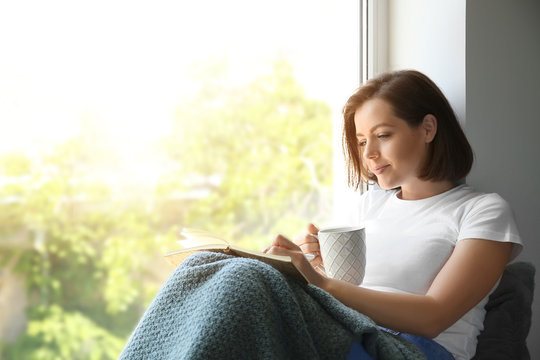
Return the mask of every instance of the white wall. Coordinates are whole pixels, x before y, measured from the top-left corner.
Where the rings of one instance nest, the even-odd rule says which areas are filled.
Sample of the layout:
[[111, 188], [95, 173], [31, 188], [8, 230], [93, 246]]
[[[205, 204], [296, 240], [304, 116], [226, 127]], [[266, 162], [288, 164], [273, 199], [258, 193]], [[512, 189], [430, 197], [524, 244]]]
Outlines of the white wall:
[[[476, 160], [467, 182], [480, 190], [500, 193], [513, 207], [521, 234], [526, 243], [526, 250], [517, 260], [531, 261], [540, 271], [540, 237], [535, 228], [540, 219], [540, 191], [537, 183], [540, 178], [540, 42], [540, 2], [536, 0], [459, 0], [455, 1], [433, 0], [389, 0], [388, 15], [389, 21], [388, 58], [389, 70], [413, 68], [423, 72], [434, 80], [448, 97], [465, 129], [475, 152]], [[533, 324], [527, 340], [532, 359], [540, 359], [540, 342], [532, 339], [540, 339], [540, 294], [537, 286], [533, 308]]]
[[465, 12], [466, 4], [465, 0], [454, 0], [450, 1], [436, 0], [390, 0], [389, 5], [389, 39], [388, 63], [390, 70], [405, 69], [413, 69], [421, 71], [431, 78], [438, 85], [448, 98], [461, 122], [465, 119]]
[[[538, 185], [540, 172], [540, 0], [468, 0], [467, 5], [467, 45], [466, 49], [467, 77], [467, 96], [466, 131], [475, 152], [476, 163], [468, 179], [470, 185], [501, 194], [513, 207], [520, 232], [525, 244], [525, 250], [519, 259], [532, 262], [540, 272], [540, 236], [538, 229], [540, 218], [540, 189]], [[532, 325], [528, 339], [528, 345], [532, 360], [540, 358], [540, 288], [536, 286]]]

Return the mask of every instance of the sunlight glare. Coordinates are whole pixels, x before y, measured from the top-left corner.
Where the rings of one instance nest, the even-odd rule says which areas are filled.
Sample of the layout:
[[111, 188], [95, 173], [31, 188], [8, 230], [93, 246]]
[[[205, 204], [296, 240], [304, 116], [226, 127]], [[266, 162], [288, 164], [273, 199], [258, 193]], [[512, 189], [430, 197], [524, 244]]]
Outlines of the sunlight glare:
[[[170, 131], [176, 107], [180, 99], [199, 89], [188, 72], [193, 64], [212, 57], [229, 58], [231, 76], [239, 82], [252, 80], [254, 76], [268, 71], [274, 58], [284, 55], [295, 67], [297, 76], [310, 95], [340, 106], [345, 94], [349, 92], [354, 79], [345, 84], [343, 72], [355, 66], [328, 69], [324, 67], [340, 54], [338, 49], [357, 35], [340, 18], [348, 15], [347, 1], [315, 1], [293, 1], [256, 2], [245, 0], [223, 1], [145, 1], [105, 0], [91, 1], [55, 0], [46, 2], [33, 0], [8, 0], [0, 3], [0, 106], [0, 153], [17, 150], [37, 153], [81, 132], [81, 120], [88, 114], [100, 130], [120, 152], [129, 154], [144, 148]], [[342, 27], [343, 37], [330, 39], [327, 26]], [[350, 64], [356, 64], [359, 59], [352, 58], [341, 61]]]

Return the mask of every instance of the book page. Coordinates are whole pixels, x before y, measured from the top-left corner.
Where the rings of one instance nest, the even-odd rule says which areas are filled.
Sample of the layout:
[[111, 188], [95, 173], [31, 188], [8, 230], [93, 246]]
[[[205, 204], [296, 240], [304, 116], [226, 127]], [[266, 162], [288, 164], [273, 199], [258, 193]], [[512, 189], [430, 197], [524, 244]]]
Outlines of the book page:
[[187, 228], [183, 228], [180, 234], [181, 238], [176, 242], [180, 245], [185, 248], [190, 248], [199, 246], [219, 244], [228, 244], [228, 242], [220, 236], [216, 234], [206, 231], [197, 229]]

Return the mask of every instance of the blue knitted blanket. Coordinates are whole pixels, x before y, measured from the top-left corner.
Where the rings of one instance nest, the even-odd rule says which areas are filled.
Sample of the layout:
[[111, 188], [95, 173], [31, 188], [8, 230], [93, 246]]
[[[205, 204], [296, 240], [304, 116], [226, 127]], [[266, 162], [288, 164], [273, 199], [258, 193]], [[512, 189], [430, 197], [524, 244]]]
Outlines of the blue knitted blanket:
[[270, 266], [255, 260], [208, 252], [202, 252], [190, 257], [177, 268], [160, 290], [138, 324], [120, 355], [120, 359], [291, 359], [345, 359], [354, 341], [362, 343], [367, 352], [376, 359], [423, 359], [423, 355], [415, 346], [378, 328], [369, 318], [347, 307], [327, 293], [313, 285], [300, 283], [285, 276]]

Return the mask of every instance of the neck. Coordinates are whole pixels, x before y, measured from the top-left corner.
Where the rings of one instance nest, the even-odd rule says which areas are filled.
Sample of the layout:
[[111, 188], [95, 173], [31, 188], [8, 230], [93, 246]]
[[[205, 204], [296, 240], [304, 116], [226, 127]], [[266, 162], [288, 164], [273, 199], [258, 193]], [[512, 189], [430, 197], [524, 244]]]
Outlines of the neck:
[[439, 181], [435, 182], [429, 181], [421, 181], [421, 183], [408, 186], [402, 186], [401, 191], [398, 195], [399, 198], [405, 200], [418, 200], [428, 198], [440, 194], [449, 190], [456, 186], [457, 184], [450, 181]]

